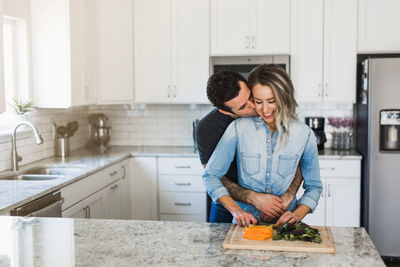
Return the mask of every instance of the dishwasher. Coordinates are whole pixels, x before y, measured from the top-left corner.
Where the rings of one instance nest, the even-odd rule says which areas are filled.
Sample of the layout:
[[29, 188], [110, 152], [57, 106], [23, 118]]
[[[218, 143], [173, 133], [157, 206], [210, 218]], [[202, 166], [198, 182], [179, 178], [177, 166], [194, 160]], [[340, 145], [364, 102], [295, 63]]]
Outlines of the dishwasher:
[[40, 217], [62, 217], [62, 204], [64, 200], [61, 196], [61, 191], [56, 191], [46, 195], [24, 205], [14, 209], [14, 210], [10, 211], [10, 216], [17, 216]]

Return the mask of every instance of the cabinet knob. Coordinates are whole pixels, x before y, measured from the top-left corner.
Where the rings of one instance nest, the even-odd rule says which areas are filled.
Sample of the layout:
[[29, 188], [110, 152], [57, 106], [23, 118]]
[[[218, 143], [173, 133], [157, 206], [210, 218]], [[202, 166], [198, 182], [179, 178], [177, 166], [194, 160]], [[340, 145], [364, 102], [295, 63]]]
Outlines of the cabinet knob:
[[331, 197], [331, 187], [329, 183], [328, 186], [328, 197]]
[[167, 98], [170, 98], [171, 92], [171, 86], [169, 85], [167, 85]]
[[175, 85], [173, 85], [173, 97], [176, 98], [176, 92], [177, 86]]
[[256, 45], [256, 38], [253, 34], [252, 39], [252, 49], [255, 49]]
[[115, 171], [111, 172], [113, 173], [109, 173], [109, 176], [113, 176], [117, 174], [119, 172]]
[[110, 189], [113, 190], [117, 188], [118, 186], [118, 184], [116, 184], [112, 186], [111, 185]]
[[250, 36], [245, 36], [245, 49], [248, 49], [249, 47], [249, 42], [250, 44], [249, 40], [250, 42], [249, 37]]

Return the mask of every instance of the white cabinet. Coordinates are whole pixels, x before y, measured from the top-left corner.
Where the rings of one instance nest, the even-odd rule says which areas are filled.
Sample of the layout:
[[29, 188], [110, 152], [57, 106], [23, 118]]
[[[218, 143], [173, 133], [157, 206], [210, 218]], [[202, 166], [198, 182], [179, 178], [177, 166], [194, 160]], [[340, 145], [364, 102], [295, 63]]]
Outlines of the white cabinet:
[[95, 78], [96, 63], [94, 59], [96, 54], [95, 22], [96, 12], [96, 0], [33, 0], [30, 2], [31, 12], [32, 60], [32, 77], [34, 101], [36, 106], [42, 108], [64, 108], [95, 103], [95, 93], [96, 89]]
[[203, 168], [198, 159], [199, 158], [159, 157], [158, 160], [158, 181], [159, 215], [160, 220], [169, 220], [178, 221], [182, 220], [187, 221], [206, 221], [206, 194], [202, 179]]
[[357, 44], [357, 0], [306, 0], [304, 1], [292, 1], [291, 77], [296, 91], [296, 97], [299, 102], [342, 102], [351, 103], [355, 102], [356, 89], [356, 66]]
[[73, 206], [67, 209], [62, 212], [62, 217], [75, 218], [86, 218], [105, 219], [105, 195], [103, 189]]
[[359, 0], [358, 27], [358, 52], [365, 53], [396, 52], [396, 53], [400, 52], [400, 32], [397, 28], [400, 23], [400, 18], [399, 14], [400, 6], [400, 1], [396, 0], [383, 0], [379, 1], [373, 0]]
[[206, 95], [205, 85], [209, 75], [209, 1], [205, 0], [134, 0], [134, 20], [135, 48], [134, 52], [135, 72], [135, 102], [144, 103], [208, 103]]
[[[360, 225], [360, 193], [361, 185], [360, 181], [361, 173], [360, 175], [361, 169], [360, 160], [320, 160], [320, 170], [323, 187], [323, 191], [317, 207], [313, 213], [306, 216], [303, 220], [306, 223], [312, 225], [319, 225], [347, 227], [351, 226], [356, 227]], [[298, 199], [303, 195], [304, 189], [300, 188], [297, 194]]]
[[[4, 112], [5, 110], [5, 97], [4, 86], [4, 82], [1, 82], [0, 85], [0, 113]], [[3, 60], [3, 53], [0, 53], [0, 81], [4, 81], [4, 77]], [[0, 51], [3, 51], [3, 27], [0, 27]], [[3, 17], [3, 0], [0, 0], [0, 16]]]
[[122, 180], [119, 180], [114, 183], [110, 185], [105, 189], [104, 188], [105, 200], [105, 218], [108, 219], [122, 219], [123, 217], [122, 202]]
[[[99, 43], [98, 84], [98, 93], [97, 102], [100, 104], [111, 104], [132, 103], [134, 95], [134, 83], [133, 79], [134, 75], [133, 64], [133, 2], [130, 0], [97, 0], [98, 4], [98, 39]], [[155, 20], [151, 12], [143, 15]]]
[[256, 55], [289, 54], [290, 50], [290, 0], [282, 0], [278, 1], [270, 0], [213, 0], [211, 3], [211, 56]]
[[129, 190], [125, 190], [124, 186], [130, 185], [126, 181], [129, 176], [129, 160], [125, 160], [108, 167], [84, 178], [61, 189], [61, 193], [65, 201], [62, 206], [62, 217], [85, 218], [118, 219], [129, 218], [129, 209], [130, 207], [128, 202], [130, 198], [129, 194]]
[[157, 186], [157, 161], [156, 157], [133, 157], [131, 160], [130, 190], [131, 194], [131, 219], [140, 220], [158, 220]]

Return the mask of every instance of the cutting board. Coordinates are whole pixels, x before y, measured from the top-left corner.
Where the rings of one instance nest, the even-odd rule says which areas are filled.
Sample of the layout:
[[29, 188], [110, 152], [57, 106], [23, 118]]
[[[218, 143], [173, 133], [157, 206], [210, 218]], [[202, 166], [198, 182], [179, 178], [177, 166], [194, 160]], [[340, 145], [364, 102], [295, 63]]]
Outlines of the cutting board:
[[329, 253], [335, 253], [335, 245], [333, 240], [331, 231], [329, 227], [321, 226], [311, 226], [319, 230], [322, 241], [321, 243], [317, 243], [301, 241], [273, 240], [272, 239], [259, 241], [260, 240], [250, 240], [243, 238], [243, 232], [244, 228], [239, 226], [236, 224], [232, 224], [223, 244], [223, 247], [227, 249], [239, 249], [262, 250], [281, 251], [304, 252]]

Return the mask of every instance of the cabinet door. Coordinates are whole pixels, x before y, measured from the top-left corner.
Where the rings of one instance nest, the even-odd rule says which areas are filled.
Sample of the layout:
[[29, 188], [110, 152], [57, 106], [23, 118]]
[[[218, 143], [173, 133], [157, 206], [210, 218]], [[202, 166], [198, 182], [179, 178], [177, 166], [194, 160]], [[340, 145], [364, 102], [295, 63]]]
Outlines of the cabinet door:
[[107, 218], [105, 216], [105, 202], [106, 204], [105, 197], [105, 191], [104, 189], [83, 200], [86, 205], [88, 209], [88, 218], [101, 219]]
[[211, 3], [211, 56], [236, 55], [249, 55], [250, 37], [250, 0], [212, 0]]
[[105, 218], [110, 219], [122, 219], [122, 182], [123, 181], [119, 180], [118, 181], [108, 186], [105, 190]]
[[251, 23], [250, 27], [251, 31], [250, 38], [250, 54], [255, 55], [290, 54], [290, 0], [282, 0], [278, 1], [274, 0], [251, 0], [251, 14], [250, 19]]
[[[98, 102], [102, 104], [121, 103], [132, 103], [134, 93], [133, 84], [133, 29], [132, 22], [133, 4], [131, 0], [98, 0], [99, 43], [99, 76], [98, 85]], [[154, 16], [147, 16], [154, 19]], [[145, 15], [153, 13], [150, 12]]]
[[82, 201], [71, 207], [62, 212], [62, 217], [65, 218], [87, 218], [88, 214], [86, 203], [83, 201]]
[[327, 178], [326, 187], [326, 225], [329, 226], [352, 227], [358, 227], [360, 224], [360, 179], [348, 178]]
[[322, 86], [323, 46], [323, 1], [319, 0], [304, 0], [300, 1], [292, 1], [292, 25], [291, 64], [291, 76], [295, 89], [297, 102], [320, 102], [322, 99]]
[[130, 181], [131, 174], [130, 169], [130, 159], [124, 161], [121, 167], [123, 170], [123, 175], [121, 179], [121, 184], [122, 190], [121, 194], [122, 200], [122, 218], [125, 219], [131, 219], [131, 202]]
[[[4, 98], [5, 100], [4, 84], [2, 81], [0, 84], [0, 113], [4, 112], [5, 110], [5, 103]], [[3, 81], [4, 81], [3, 58], [3, 53], [0, 53], [0, 80]], [[0, 51], [3, 51], [3, 27], [4, 26], [0, 27]], [[0, 16], [3, 17], [3, 0], [0, 0]]]
[[171, 0], [134, 0], [134, 23], [135, 45], [135, 102], [156, 103], [161, 103], [170, 102], [172, 98], [172, 76], [171, 33], [171, 22], [172, 18], [171, 13], [172, 4]]
[[[316, 208], [313, 213], [310, 213], [306, 215], [302, 221], [310, 225], [319, 226], [324, 226], [325, 224], [325, 183], [323, 179], [322, 178], [323, 187], [323, 191], [319, 200]], [[304, 193], [304, 190], [302, 186], [301, 186], [298, 191], [296, 195], [297, 199], [300, 199]]]
[[324, 85], [323, 98], [324, 102], [345, 102], [354, 103], [356, 94], [357, 36], [357, 0], [325, 0], [324, 13], [324, 76]]
[[397, 28], [400, 23], [400, 18], [399, 14], [400, 6], [400, 1], [396, 0], [383, 0], [379, 1], [373, 0], [359, 0], [358, 33], [358, 52], [400, 52], [400, 32]]
[[157, 161], [155, 157], [133, 157], [131, 163], [131, 195], [131, 213], [132, 219], [143, 220], [158, 220], [157, 189]]
[[178, 103], [208, 103], [205, 87], [209, 74], [209, 0], [173, 0], [173, 14], [172, 18], [173, 22], [172, 33], [172, 41], [173, 75], [172, 94], [173, 102]]

